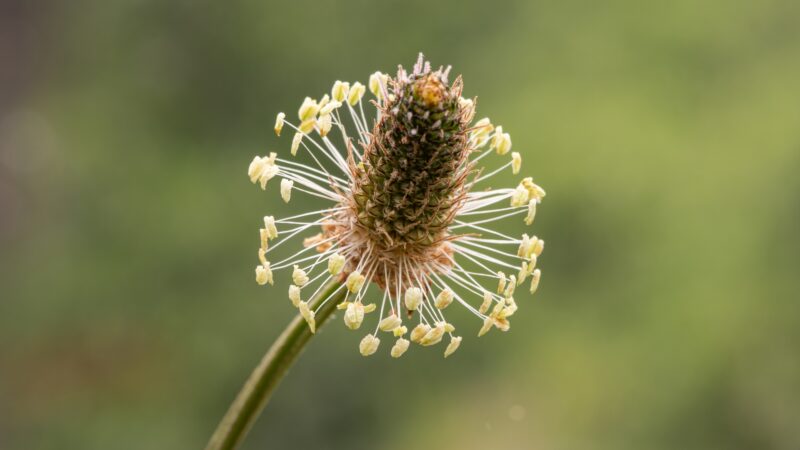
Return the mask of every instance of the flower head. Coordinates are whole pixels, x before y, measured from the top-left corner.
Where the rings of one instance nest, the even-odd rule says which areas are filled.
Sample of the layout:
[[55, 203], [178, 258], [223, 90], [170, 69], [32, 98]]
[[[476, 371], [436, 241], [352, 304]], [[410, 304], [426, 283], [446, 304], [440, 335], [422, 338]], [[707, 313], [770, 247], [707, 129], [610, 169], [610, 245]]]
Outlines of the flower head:
[[[287, 203], [294, 195], [318, 197], [332, 203], [327, 209], [305, 212], [276, 221], [271, 215], [264, 218], [256, 277], [259, 284], [273, 283], [273, 272], [289, 271], [293, 283], [288, 296], [314, 331], [314, 312], [302, 298], [311, 298], [332, 278], [342, 283], [327, 299], [346, 288], [345, 300], [340, 304], [346, 327], [359, 330], [368, 312], [379, 311], [374, 330], [360, 341], [359, 351], [366, 356], [378, 351], [380, 332], [393, 334], [396, 339], [389, 353], [399, 358], [412, 343], [431, 347], [449, 336], [444, 354], [449, 357], [463, 340], [444, 316], [454, 302], [478, 317], [479, 336], [494, 328], [506, 331], [517, 306], [513, 297], [516, 286], [531, 278], [530, 292], [537, 290], [541, 272], [536, 266], [544, 241], [524, 234], [519, 239], [493, 230], [492, 223], [514, 217], [530, 226], [545, 192], [529, 178], [522, 178], [516, 187], [493, 188], [486, 182], [509, 168], [515, 176], [521, 169], [521, 153], [511, 153], [511, 135], [485, 117], [474, 122], [476, 100], [463, 98], [461, 77], [449, 82], [449, 68], [433, 70], [421, 55], [410, 73], [400, 67], [394, 78], [377, 71], [370, 76], [367, 85], [339, 81], [318, 101], [307, 96], [298, 110], [299, 123], [293, 124], [280, 112], [276, 121], [276, 134], [285, 126], [294, 130], [289, 154], [309, 156], [313, 166], [271, 155], [254, 159], [247, 171], [251, 181], [265, 187], [269, 178], [281, 177], [280, 194]], [[273, 249], [300, 234], [305, 248], [288, 259], [270, 264], [266, 257]], [[507, 160], [501, 167], [484, 175], [479, 162], [494, 153]], [[367, 110], [374, 105], [374, 119], [368, 120]], [[368, 103], [364, 98], [368, 86], [372, 97]], [[381, 298], [377, 305], [367, 301], [373, 298]], [[411, 329], [408, 339], [402, 337]]]

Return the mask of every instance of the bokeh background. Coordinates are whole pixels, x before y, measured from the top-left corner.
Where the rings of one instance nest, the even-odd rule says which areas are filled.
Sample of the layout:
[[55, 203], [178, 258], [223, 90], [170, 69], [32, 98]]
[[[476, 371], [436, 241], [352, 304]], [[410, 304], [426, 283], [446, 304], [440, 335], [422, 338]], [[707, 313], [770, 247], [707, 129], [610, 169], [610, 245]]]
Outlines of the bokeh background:
[[[245, 171], [253, 155], [288, 150], [290, 138], [277, 139], [271, 129], [277, 111], [293, 113], [305, 95], [320, 97], [336, 79], [365, 82], [370, 72], [412, 65], [418, 51], [464, 75], [466, 95], [479, 95], [479, 116], [488, 115], [512, 134], [515, 150], [523, 153], [524, 169], [548, 190], [533, 231], [546, 240], [541, 289], [535, 298], [521, 298], [512, 330], [478, 339], [469, 331], [459, 352], [444, 361], [437, 349], [413, 349], [397, 362], [388, 357], [388, 346], [369, 359], [357, 354], [359, 337], [338, 323], [323, 330], [290, 373], [245, 443], [244, 449], [800, 449], [800, 117], [800, 3], [793, 0], [640, 2], [434, 1], [77, 1], [65, 2], [3, 1], [0, 13], [0, 449], [201, 449], [246, 376], [294, 312], [285, 297], [286, 277], [270, 290], [253, 282], [257, 230], [264, 213], [287, 214], [300, 204], [283, 205], [275, 189], [265, 193], [249, 184]], [[466, 314], [453, 322], [469, 330], [480, 325]], [[516, 220], [505, 231], [522, 233]]]

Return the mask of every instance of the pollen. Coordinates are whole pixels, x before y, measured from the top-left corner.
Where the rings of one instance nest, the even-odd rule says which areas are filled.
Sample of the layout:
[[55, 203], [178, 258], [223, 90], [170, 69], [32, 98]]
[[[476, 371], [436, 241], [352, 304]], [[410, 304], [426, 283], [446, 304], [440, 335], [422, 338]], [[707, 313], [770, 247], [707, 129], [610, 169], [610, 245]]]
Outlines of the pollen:
[[269, 267], [269, 263], [257, 266], [255, 270], [256, 276], [256, 280], [259, 285], [264, 285], [268, 283], [273, 285], [273, 275]]
[[537, 291], [539, 284], [541, 273], [539, 269], [537, 269], [533, 271], [530, 288], [530, 293], [533, 294]]
[[340, 102], [344, 102], [348, 94], [351, 85], [347, 82], [338, 81], [338, 79], [334, 84], [331, 93], [331, 98], [335, 101]]
[[522, 160], [521, 162], [521, 157], [520, 153], [516, 152], [512, 152], [512, 161], [511, 165], [513, 174], [516, 175], [518, 174], [521, 168]]
[[299, 286], [294, 285], [290, 285], [288, 293], [288, 296], [293, 306], [298, 307], [301, 301], [301, 290]]
[[359, 301], [354, 303], [348, 303], [344, 316], [344, 321], [347, 327], [353, 330], [358, 329], [361, 325], [364, 319], [365, 309], [363, 305]]
[[298, 265], [295, 265], [292, 275], [292, 279], [295, 284], [300, 287], [304, 286], [309, 280], [309, 278], [304, 270], [300, 269]]
[[294, 182], [288, 179], [282, 179], [281, 182], [280, 194], [285, 203], [289, 203], [291, 197], [291, 193]]
[[302, 317], [307, 323], [310, 329], [311, 333], [315, 333], [315, 313], [309, 309], [307, 302], [302, 301], [298, 304], [298, 308]]
[[328, 270], [331, 275], [338, 275], [342, 270], [346, 262], [346, 258], [342, 255], [338, 253], [333, 253], [335, 254], [331, 255], [328, 261]]
[[528, 208], [526, 217], [525, 217], [524, 221], [526, 225], [531, 225], [533, 224], [536, 213], [536, 209], [537, 201], [535, 200], [530, 200], [528, 204]]
[[444, 357], [446, 358], [451, 355], [457, 350], [460, 345], [462, 338], [460, 337], [455, 337], [451, 338], [450, 342], [446, 348], [444, 353]]
[[379, 330], [388, 332], [391, 331], [401, 326], [402, 322], [401, 319], [394, 314], [393, 314], [380, 321], [379, 326]]
[[292, 156], [296, 156], [297, 153], [303, 138], [303, 133], [299, 132], [296, 132], [292, 140], [290, 152]]
[[317, 102], [309, 97], [306, 97], [300, 107], [298, 112], [298, 116], [301, 122], [311, 119], [315, 116], [319, 110], [319, 106]]
[[483, 300], [479, 308], [479, 313], [484, 314], [487, 312], [493, 301], [492, 294], [487, 291], [484, 291]]
[[369, 79], [369, 88], [371, 92], [376, 98], [381, 99], [383, 98], [383, 94], [388, 78], [389, 77], [379, 71], [372, 74]]
[[435, 301], [435, 305], [438, 309], [442, 310], [448, 307], [452, 302], [454, 298], [453, 292], [449, 289], [445, 289], [437, 296]]
[[436, 326], [431, 329], [421, 338], [419, 343], [424, 346], [431, 346], [436, 344], [440, 342], [442, 338], [446, 331], [446, 324], [440, 321]]
[[281, 112], [277, 114], [276, 121], [275, 120], [274, 130], [277, 136], [280, 136], [280, 134], [284, 124], [285, 114]]
[[431, 329], [430, 325], [424, 324], [418, 324], [411, 332], [410, 337], [411, 341], [419, 344]]
[[348, 277], [346, 281], [346, 285], [348, 289], [351, 293], [356, 293], [360, 290], [363, 285], [365, 281], [365, 277], [358, 272], [359, 271], [354, 271], [348, 275]]
[[361, 100], [365, 92], [365, 86], [358, 82], [355, 82], [349, 90], [347, 97], [347, 100], [350, 105], [353, 106], [357, 105]]
[[406, 308], [410, 311], [417, 310], [422, 300], [422, 291], [417, 287], [412, 287], [405, 291], [405, 297], [404, 301]]
[[274, 239], [278, 237], [278, 232], [275, 220], [273, 216], [265, 216], [264, 219], [265, 229], [267, 233], [267, 237], [270, 239]]
[[391, 350], [390, 354], [394, 358], [398, 358], [404, 354], [407, 350], [409, 348], [410, 342], [403, 338], [399, 338], [395, 343]]
[[364, 356], [370, 356], [376, 352], [380, 343], [380, 339], [373, 335], [366, 335], [361, 341], [359, 345], [359, 349], [360, 353]]

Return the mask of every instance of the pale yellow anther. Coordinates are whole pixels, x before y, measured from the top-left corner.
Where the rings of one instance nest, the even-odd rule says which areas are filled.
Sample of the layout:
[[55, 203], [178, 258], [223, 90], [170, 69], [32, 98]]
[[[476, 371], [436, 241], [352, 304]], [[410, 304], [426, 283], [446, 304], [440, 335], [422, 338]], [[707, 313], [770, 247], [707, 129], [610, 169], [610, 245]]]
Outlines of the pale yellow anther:
[[333, 100], [339, 102], [343, 102], [347, 96], [350, 88], [350, 83], [346, 82], [339, 81], [337, 80], [332, 87], [331, 96]]
[[376, 310], [376, 305], [373, 303], [365, 305], [365, 313], [370, 313]]
[[481, 132], [487, 134], [494, 130], [494, 126], [491, 123], [489, 118], [485, 117], [477, 121], [474, 126], [476, 132]]
[[450, 341], [450, 342], [446, 348], [444, 353], [444, 357], [446, 358], [455, 352], [458, 348], [459, 347], [462, 340], [462, 337], [452, 337]]
[[301, 296], [301, 288], [295, 285], [290, 285], [288, 292], [288, 296], [293, 306], [298, 307], [301, 301], [302, 301]]
[[409, 340], [403, 338], [399, 338], [395, 343], [391, 350], [390, 354], [394, 358], [398, 358], [404, 354], [407, 350], [410, 344]]
[[266, 254], [266, 250], [263, 248], [259, 248], [258, 252], [258, 256], [259, 260], [262, 265], [267, 264]]
[[532, 261], [535, 266], [535, 258], [539, 256], [542, 252], [544, 248], [544, 240], [539, 239], [535, 236], [528, 238], [527, 234], [523, 234], [523, 238], [518, 251], [518, 256], [522, 257], [527, 258]]
[[539, 186], [534, 183], [532, 177], [527, 177], [522, 180], [521, 184], [529, 193], [529, 198], [539, 201], [546, 195], [545, 191]]
[[259, 285], [264, 285], [268, 283], [272, 285], [273, 283], [273, 275], [268, 262], [260, 265], [255, 268], [256, 280]]
[[497, 328], [504, 332], [508, 331], [510, 328], [510, 322], [504, 317], [496, 317], [493, 321], [493, 325]]
[[383, 98], [383, 90], [386, 85], [387, 79], [388, 81], [388, 76], [378, 71], [374, 73], [370, 76], [368, 84], [371, 92], [379, 100]]
[[275, 153], [271, 153], [269, 157], [262, 157], [256, 156], [250, 164], [248, 168], [248, 175], [252, 183], [260, 182], [261, 188], [265, 189], [268, 180], [274, 177], [278, 173], [279, 169], [275, 162], [277, 156]]
[[324, 94], [323, 96], [318, 103], [319, 109], [320, 114], [322, 109], [323, 108], [330, 103], [330, 98], [328, 94]]
[[539, 269], [533, 270], [530, 291], [531, 294], [535, 293], [538, 288], [539, 283], [541, 275], [541, 273]]
[[294, 267], [292, 275], [292, 279], [295, 284], [301, 287], [308, 283], [309, 278], [304, 270], [300, 269], [298, 265], [294, 265]]
[[338, 253], [334, 253], [336, 254], [331, 255], [328, 261], [328, 270], [330, 274], [335, 276], [342, 272], [346, 260], [344, 256]]
[[378, 326], [381, 331], [385, 331], [387, 332], [392, 331], [402, 325], [402, 321], [396, 314], [392, 313], [392, 314], [388, 316], [380, 321]]
[[497, 293], [499, 294], [503, 292], [505, 288], [507, 281], [507, 279], [503, 271], [498, 271], [497, 274], [499, 280], [498, 281]]
[[492, 310], [492, 311], [489, 316], [493, 318], [498, 318], [503, 310], [506, 306], [505, 302], [501, 300], [501, 302], [496, 303]]
[[532, 253], [537, 256], [540, 256], [543, 251], [544, 247], [544, 240], [540, 239], [536, 239], [536, 240], [533, 246]]
[[533, 224], [536, 212], [536, 209], [537, 201], [535, 199], [529, 200], [527, 214], [523, 222], [527, 225], [531, 225]]
[[491, 305], [492, 301], [492, 295], [489, 291], [484, 291], [482, 304], [479, 308], [479, 312], [484, 315], [488, 310]]
[[288, 204], [291, 198], [291, 193], [294, 182], [293, 180], [285, 179], [281, 179], [280, 194], [283, 200]]
[[261, 176], [264, 167], [267, 163], [267, 159], [259, 156], [255, 156], [251, 162], [248, 168], [248, 175], [252, 183], [256, 183]]
[[529, 274], [532, 273], [535, 268], [537, 263], [538, 263], [538, 258], [535, 253], [531, 253], [529, 257], [528, 270]]
[[346, 310], [346, 309], [351, 302], [345, 301], [344, 301], [340, 303], [335, 307], [339, 310]]
[[403, 326], [400, 326], [391, 331], [395, 335], [393, 336], [399, 337], [405, 335], [408, 331], [407, 327]]
[[412, 287], [407, 289], [404, 296], [404, 302], [407, 309], [411, 311], [416, 310], [419, 306], [422, 300], [422, 292], [420, 288], [416, 287]]
[[512, 296], [514, 292], [514, 290], [516, 286], [516, 276], [512, 274], [509, 278], [509, 282], [503, 294], [505, 298], [508, 298]]
[[530, 237], [526, 234], [523, 234], [520, 245], [518, 249], [517, 256], [527, 258], [530, 253], [531, 243]]
[[527, 205], [530, 196], [529, 192], [525, 187], [520, 184], [511, 194], [511, 199], [510, 206], [515, 207], [519, 207]]
[[460, 97], [459, 100], [459, 106], [461, 110], [463, 115], [464, 121], [468, 123], [471, 122], [474, 117], [475, 111], [475, 105], [473, 100]]
[[504, 155], [508, 153], [512, 146], [511, 139], [509, 133], [502, 133], [502, 127], [498, 126], [495, 133], [493, 141], [493, 145], [498, 155]]
[[300, 132], [296, 132], [294, 136], [292, 142], [290, 152], [292, 156], [296, 156], [298, 150], [304, 135]]
[[[502, 138], [503, 134], [503, 127], [501, 126], [497, 126], [494, 131], [494, 133], [491, 138], [490, 148], [494, 148], [497, 149], [499, 142]], [[498, 154], [500, 154], [500, 150], [497, 150]]]
[[351, 293], [355, 293], [359, 291], [363, 285], [365, 281], [365, 277], [358, 271], [354, 271], [348, 275], [346, 282], [346, 287]]
[[486, 317], [480, 330], [479, 329], [478, 337], [480, 337], [484, 335], [493, 327], [494, 323], [494, 319], [490, 317]]
[[359, 301], [357, 302], [349, 303], [344, 314], [344, 322], [347, 327], [353, 330], [358, 329], [361, 325], [363, 321], [365, 312], [363, 304]]
[[359, 82], [355, 82], [349, 90], [347, 98], [348, 102], [351, 106], [355, 106], [361, 99], [366, 91], [366, 87]]
[[516, 152], [512, 152], [512, 161], [511, 165], [512, 169], [512, 173], [515, 175], [519, 173], [521, 166], [521, 157], [520, 153]]
[[318, 132], [321, 137], [325, 137], [330, 131], [332, 127], [332, 119], [330, 114], [320, 116], [317, 122], [317, 126]]
[[316, 117], [312, 117], [312, 118], [305, 120], [299, 125], [298, 129], [299, 129], [301, 133], [305, 134], [309, 134], [310, 132], [314, 130], [314, 129], [317, 124], [317, 119]]
[[431, 346], [436, 344], [440, 342], [446, 330], [445, 323], [439, 321], [436, 326], [426, 333], [421, 339], [419, 343], [424, 346]]
[[447, 322], [444, 323], [445, 331], [448, 333], [452, 333], [454, 330], [455, 332], [455, 327], [451, 324]]
[[275, 120], [274, 130], [277, 136], [280, 136], [281, 131], [284, 125], [285, 113], [281, 112], [277, 114], [276, 121]]
[[262, 190], [265, 190], [268, 181], [278, 174], [279, 170], [277, 165], [269, 164], [265, 166], [259, 179], [260, 186]]
[[502, 318], [506, 318], [511, 316], [516, 312], [518, 308], [516, 303], [512, 300], [514, 299], [508, 299], [510, 300], [510, 304], [509, 304], [502, 310], [501, 314]]
[[332, 114], [332, 112], [342, 106], [342, 103], [334, 100], [329, 103], [322, 108], [320, 110], [319, 115], [321, 119], [324, 116]]
[[434, 303], [436, 307], [441, 310], [444, 309], [451, 304], [454, 298], [454, 293], [449, 289], [445, 289], [437, 296]]
[[302, 301], [297, 305], [301, 315], [307, 323], [312, 334], [315, 333], [315, 315], [313, 311], [309, 309], [307, 302]]
[[301, 122], [306, 121], [315, 117], [320, 107], [318, 103], [314, 100], [309, 97], [306, 97], [300, 107], [298, 113], [299, 118]]
[[471, 133], [471, 137], [475, 142], [476, 148], [484, 147], [489, 140], [490, 134], [494, 128], [489, 119], [490, 118], [483, 118], [476, 122], [473, 130]]
[[528, 264], [528, 263], [524, 261], [521, 263], [521, 267], [518, 273], [517, 278], [517, 286], [521, 285], [527, 277], [529, 273]]
[[260, 230], [259, 228], [260, 242], [260, 250], [263, 250], [265, 253], [268, 248], [268, 241], [269, 239], [268, 234], [266, 229], [262, 228]]
[[361, 341], [359, 345], [359, 349], [360, 353], [364, 356], [369, 356], [373, 354], [377, 351], [380, 341], [380, 339], [373, 335], [366, 335]]
[[424, 337], [431, 329], [429, 325], [421, 323], [415, 327], [411, 332], [410, 337], [411, 341], [419, 344]]
[[264, 219], [265, 228], [267, 232], [268, 239], [274, 239], [278, 237], [278, 231], [276, 227], [274, 216], [265, 216]]

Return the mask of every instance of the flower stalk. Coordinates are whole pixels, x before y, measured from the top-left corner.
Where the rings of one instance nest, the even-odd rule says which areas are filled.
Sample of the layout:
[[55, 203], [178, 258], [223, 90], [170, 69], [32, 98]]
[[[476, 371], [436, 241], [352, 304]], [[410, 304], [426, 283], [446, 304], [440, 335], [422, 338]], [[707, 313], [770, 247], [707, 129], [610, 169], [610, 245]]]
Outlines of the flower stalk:
[[[219, 424], [206, 447], [206, 450], [231, 450], [237, 448], [269, 400], [273, 392], [285, 374], [306, 346], [313, 334], [303, 317], [297, 314], [267, 352], [254, 370]], [[339, 288], [342, 284], [334, 279], [329, 282], [312, 298], [308, 302], [308, 308], [315, 311], [315, 318], [317, 329], [330, 317], [344, 297], [347, 290]]]

